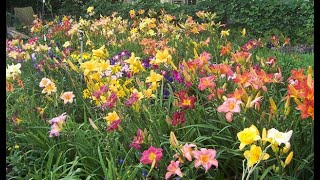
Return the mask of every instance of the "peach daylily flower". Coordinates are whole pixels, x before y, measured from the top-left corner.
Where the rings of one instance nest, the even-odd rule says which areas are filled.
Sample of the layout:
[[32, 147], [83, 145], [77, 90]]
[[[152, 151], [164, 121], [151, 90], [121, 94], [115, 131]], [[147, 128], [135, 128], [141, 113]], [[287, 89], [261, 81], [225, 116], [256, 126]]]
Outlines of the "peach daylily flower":
[[209, 169], [210, 169], [212, 165], [216, 166], [217, 169], [218, 167], [218, 161], [215, 159], [216, 155], [216, 150], [212, 149], [201, 148], [200, 151], [193, 151], [193, 155], [195, 159], [196, 159], [194, 164], [197, 169], [201, 164], [204, 168], [206, 173]]
[[201, 92], [202, 91], [207, 88], [214, 89], [216, 85], [214, 81], [215, 77], [213, 74], [212, 76], [204, 77], [199, 79], [200, 81], [199, 86], [198, 84], [198, 88]]
[[171, 175], [172, 176], [174, 174], [176, 174], [181, 177], [183, 176], [180, 167], [179, 169], [179, 164], [180, 162], [179, 161], [173, 162], [175, 161], [171, 161], [169, 166], [167, 167], [167, 171], [168, 171], [165, 176], [165, 179], [169, 179]]
[[67, 102], [72, 103], [73, 101], [73, 99], [75, 96], [71, 90], [70, 92], [66, 92], [61, 95], [60, 97], [63, 101], [64, 99], [64, 104], [69, 103]]
[[222, 105], [217, 108], [218, 112], [222, 112], [226, 113], [226, 118], [228, 122], [232, 122], [232, 117], [233, 113], [239, 113], [241, 110], [239, 104], [242, 104], [243, 102], [234, 98], [228, 98]]
[[51, 82], [48, 82], [42, 92], [43, 93], [47, 93], [49, 96], [52, 92], [56, 92], [57, 90], [57, 89], [54, 83], [50, 81]]
[[43, 87], [47, 86], [47, 84], [51, 82], [51, 80], [47, 78], [42, 78], [41, 82], [39, 83], [39, 87]]

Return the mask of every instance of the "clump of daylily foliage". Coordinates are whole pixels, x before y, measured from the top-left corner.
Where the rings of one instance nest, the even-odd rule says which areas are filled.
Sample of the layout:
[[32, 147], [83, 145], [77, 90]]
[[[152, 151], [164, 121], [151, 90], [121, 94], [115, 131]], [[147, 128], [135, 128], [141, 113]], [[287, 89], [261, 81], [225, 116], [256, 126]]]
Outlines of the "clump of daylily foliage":
[[[276, 57], [257, 54], [261, 50], [265, 50], [265, 42], [260, 39], [247, 39], [245, 29], [239, 32], [226, 29], [224, 24], [215, 22], [216, 14], [208, 12], [198, 12], [199, 22], [189, 17], [183, 22], [176, 17], [164, 12], [156, 17], [143, 10], [129, 12], [131, 19], [123, 19], [115, 13], [111, 16], [102, 16], [98, 19], [89, 19], [94, 13], [94, 7], [89, 7], [87, 18], [74, 19], [65, 15], [61, 20], [58, 16], [54, 21], [46, 22], [36, 18], [31, 29], [33, 37], [27, 40], [15, 39], [7, 41], [7, 60], [6, 81], [7, 97], [21, 93], [26, 97], [36, 93], [36, 100], [25, 108], [33, 108], [38, 120], [27, 118], [29, 114], [17, 113], [12, 115], [16, 126], [21, 126], [25, 123], [42, 120], [42, 128], [53, 141], [57, 143], [71, 136], [74, 127], [84, 125], [85, 131], [101, 136], [106, 144], [118, 141], [122, 144], [122, 149], [116, 155], [111, 153], [110, 147], [93, 144], [87, 148], [105, 148], [104, 157], [96, 157], [98, 161], [105, 161], [93, 172], [97, 179], [112, 179], [126, 177], [152, 177], [161, 179], [180, 178], [222, 178], [240, 177], [244, 179], [284, 175], [290, 175], [294, 170], [287, 171], [293, 161], [301, 162], [304, 155], [294, 151], [299, 147], [289, 141], [299, 138], [296, 134], [302, 120], [312, 124], [305, 124], [311, 131], [314, 118], [314, 87], [312, 67], [307, 70], [301, 69], [293, 69], [290, 74], [283, 74]], [[111, 162], [105, 158], [113, 158], [116, 163], [118, 156], [122, 156], [117, 175], [110, 175], [103, 167]], [[240, 42], [233, 43], [231, 36], [239, 36]], [[287, 38], [281, 45], [285, 46], [290, 42]], [[127, 167], [127, 172], [121, 171]], [[277, 41], [275, 45], [282, 43]], [[297, 157], [295, 161], [293, 154]]]

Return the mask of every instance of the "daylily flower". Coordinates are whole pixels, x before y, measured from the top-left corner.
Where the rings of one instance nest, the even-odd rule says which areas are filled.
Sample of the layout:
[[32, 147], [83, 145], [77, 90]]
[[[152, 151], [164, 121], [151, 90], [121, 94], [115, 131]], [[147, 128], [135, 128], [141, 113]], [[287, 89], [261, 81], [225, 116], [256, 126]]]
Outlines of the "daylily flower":
[[277, 143], [278, 145], [285, 144], [288, 142], [289, 142], [290, 138], [291, 138], [292, 134], [293, 131], [291, 130], [285, 133], [281, 132], [280, 133], [277, 129], [273, 128], [269, 130], [268, 129], [267, 138], [271, 139], [270, 140], [270, 141], [272, 144]]
[[216, 85], [214, 81], [215, 77], [213, 74], [212, 76], [204, 77], [199, 79], [200, 81], [199, 86], [198, 84], [198, 88], [201, 92], [202, 91], [207, 88], [209, 88], [213, 90], [214, 89]]
[[47, 78], [42, 78], [42, 79], [39, 84], [39, 87], [45, 87], [49, 82], [50, 84], [51, 80]]
[[72, 103], [73, 102], [73, 98], [76, 96], [72, 93], [74, 92], [69, 91], [71, 92], [64, 92], [60, 97], [63, 101], [64, 99], [64, 104], [69, 103], [67, 102]]
[[226, 114], [226, 118], [228, 122], [232, 122], [232, 117], [233, 113], [239, 113], [241, 109], [240, 108], [239, 104], [242, 104], [243, 102], [234, 98], [228, 98], [222, 105], [217, 108], [218, 112], [225, 112]]
[[183, 155], [188, 161], [192, 161], [193, 152], [192, 148], [197, 146], [193, 144], [190, 144], [186, 143], [182, 148], [181, 150], [183, 154]]
[[[260, 146], [252, 145], [250, 149], [251, 150], [246, 150], [244, 153], [244, 155], [247, 160], [247, 165], [248, 167], [252, 167], [254, 164], [258, 163], [260, 158], [262, 155], [262, 150]], [[269, 158], [270, 157], [269, 154], [265, 153], [261, 159], [261, 160], [265, 160]]]
[[238, 140], [239, 138], [240, 144], [239, 149], [242, 150], [245, 146], [250, 144], [253, 143], [253, 142], [261, 139], [261, 137], [260, 137], [258, 129], [257, 130], [256, 126], [252, 125], [248, 128], [246, 128], [242, 131], [238, 133], [237, 134]]
[[49, 137], [58, 136], [60, 135], [60, 131], [62, 130], [62, 127], [65, 121], [67, 116], [66, 113], [63, 113], [63, 114], [50, 120], [49, 119], [49, 123], [53, 126], [51, 126], [51, 130], [49, 136]]
[[240, 64], [244, 64], [244, 63], [249, 61], [251, 57], [251, 53], [247, 52], [238, 52], [236, 53], [231, 53], [232, 57], [232, 60]]
[[196, 99], [196, 97], [192, 96], [188, 96], [186, 92], [182, 91], [181, 90], [178, 94], [179, 100], [179, 106], [183, 109], [192, 109], [194, 108], [194, 104]]
[[11, 79], [15, 80], [21, 73], [20, 67], [21, 69], [21, 65], [22, 64], [18, 63], [15, 65], [13, 64], [8, 66], [6, 69], [6, 79]]
[[106, 131], [107, 130], [109, 132], [116, 130], [117, 130], [119, 125], [122, 121], [119, 119], [114, 121], [107, 127]]
[[175, 162], [173, 161], [172, 160], [167, 168], [167, 172], [168, 171], [165, 176], [165, 179], [169, 179], [171, 176], [175, 174], [181, 177], [183, 176], [180, 168], [179, 167], [179, 163], [181, 162], [177, 161]]
[[218, 161], [215, 159], [216, 155], [216, 150], [212, 149], [201, 148], [200, 151], [196, 150], [193, 151], [193, 155], [195, 159], [196, 159], [194, 164], [197, 169], [201, 164], [204, 168], [206, 173], [209, 169], [210, 169], [213, 164], [217, 169], [218, 167]]
[[186, 122], [186, 120], [185, 115], [183, 111], [179, 112], [174, 112], [173, 115], [172, 124], [173, 126], [177, 126], [178, 124], [182, 124]]
[[118, 98], [116, 94], [117, 93], [112, 92], [110, 96], [109, 96], [107, 100], [101, 107], [103, 109], [106, 107], [111, 108], [109, 109], [113, 108]]
[[52, 92], [56, 92], [57, 90], [56, 86], [55, 85], [52, 81], [51, 81], [47, 83], [45, 87], [42, 91], [42, 93], [47, 93], [49, 96]]
[[156, 84], [157, 82], [162, 80], [163, 78], [164, 77], [160, 74], [155, 73], [152, 69], [150, 72], [150, 76], [147, 77], [145, 82], [148, 83]]
[[162, 152], [162, 148], [155, 148], [152, 146], [147, 150], [145, 150], [142, 154], [142, 158], [141, 156], [140, 162], [144, 164], [155, 164], [160, 161], [163, 155]]
[[102, 59], [104, 59], [108, 57], [109, 55], [108, 51], [105, 49], [105, 45], [101, 46], [99, 49], [95, 50], [92, 50], [93, 54], [93, 56], [100, 57]]
[[108, 125], [112, 123], [112, 122], [120, 119], [117, 113], [117, 112], [114, 111], [109, 113], [108, 114], [107, 116], [102, 119], [105, 119], [107, 121]]
[[221, 38], [224, 37], [229, 36], [229, 33], [230, 29], [228, 30], [222, 30], [221, 33]]
[[129, 146], [138, 150], [141, 148], [141, 144], [143, 143], [144, 136], [145, 136], [143, 131], [140, 129], [138, 129], [137, 134], [137, 136], [134, 136], [133, 142], [132, 142]]

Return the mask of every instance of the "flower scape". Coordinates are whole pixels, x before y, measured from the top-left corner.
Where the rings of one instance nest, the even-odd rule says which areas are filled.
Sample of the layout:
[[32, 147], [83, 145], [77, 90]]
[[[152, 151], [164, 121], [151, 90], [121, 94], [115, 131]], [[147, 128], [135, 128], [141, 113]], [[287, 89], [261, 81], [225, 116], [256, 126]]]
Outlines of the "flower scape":
[[[95, 20], [94, 6], [87, 9], [88, 16], [77, 18], [69, 16], [57, 17], [51, 22], [43, 22], [36, 17], [31, 30], [33, 36], [29, 39], [6, 39], [7, 67], [6, 71], [7, 141], [7, 176], [28, 178], [115, 179], [221, 179], [305, 178], [313, 177], [313, 151], [314, 93], [313, 67], [291, 67], [276, 57], [281, 53], [271, 53], [265, 48], [266, 41], [260, 38], [252, 39], [245, 36], [251, 31], [225, 28], [223, 24], [215, 22], [216, 14], [208, 12], [197, 12], [197, 20], [184, 14], [184, 19], [173, 16], [163, 11], [157, 16], [152, 15], [151, 10], [129, 11], [130, 19], [124, 19], [115, 13], [110, 16], [101, 16]], [[83, 38], [78, 37], [78, 30], [85, 32]]]

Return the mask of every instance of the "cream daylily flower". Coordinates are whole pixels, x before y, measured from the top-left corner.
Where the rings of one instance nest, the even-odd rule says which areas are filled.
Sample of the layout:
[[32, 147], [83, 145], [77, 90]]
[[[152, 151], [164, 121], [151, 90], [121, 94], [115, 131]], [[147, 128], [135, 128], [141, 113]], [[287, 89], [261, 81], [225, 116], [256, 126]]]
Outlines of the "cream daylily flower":
[[294, 131], [291, 130], [285, 133], [281, 132], [280, 133], [277, 129], [273, 128], [269, 130], [268, 129], [267, 138], [269, 138], [272, 144], [274, 143], [278, 143], [276, 144], [281, 145], [283, 142], [283, 144], [287, 144], [289, 141], [292, 135], [292, 132]]

